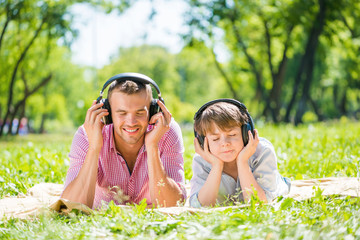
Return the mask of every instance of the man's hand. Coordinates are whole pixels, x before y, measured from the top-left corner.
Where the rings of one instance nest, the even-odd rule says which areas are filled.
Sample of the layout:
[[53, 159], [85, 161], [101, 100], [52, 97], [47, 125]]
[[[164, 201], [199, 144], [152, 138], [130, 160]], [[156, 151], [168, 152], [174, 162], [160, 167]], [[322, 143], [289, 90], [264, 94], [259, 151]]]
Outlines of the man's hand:
[[250, 130], [248, 131], [249, 137], [249, 141], [247, 145], [241, 150], [237, 157], [236, 161], [238, 166], [242, 165], [243, 164], [248, 164], [248, 159], [255, 153], [259, 140], [258, 132], [255, 128], [254, 132], [255, 134], [254, 138]]
[[199, 155], [213, 166], [218, 166], [222, 168], [224, 164], [225, 163], [216, 157], [210, 152], [207, 138], [205, 136], [204, 141], [204, 149], [202, 149], [199, 142], [197, 138], [195, 138], [194, 142], [195, 152], [199, 154]]
[[104, 125], [105, 124], [101, 121], [102, 117], [106, 116], [110, 113], [106, 109], [102, 109], [103, 103], [96, 103], [96, 100], [94, 100], [91, 107], [88, 109], [83, 126], [84, 126], [86, 133], [88, 137], [89, 145], [89, 149], [95, 150], [99, 150], [99, 152], [102, 147], [103, 141], [102, 133], [102, 129]]
[[154, 128], [150, 131], [146, 133], [145, 138], [145, 144], [147, 147], [152, 146], [157, 146], [162, 136], [170, 129], [170, 125], [171, 119], [172, 118], [171, 114], [165, 106], [160, 100], [157, 100], [157, 102], [160, 107], [162, 111], [162, 112], [157, 113], [153, 116], [151, 118], [149, 122], [149, 124], [154, 124]]

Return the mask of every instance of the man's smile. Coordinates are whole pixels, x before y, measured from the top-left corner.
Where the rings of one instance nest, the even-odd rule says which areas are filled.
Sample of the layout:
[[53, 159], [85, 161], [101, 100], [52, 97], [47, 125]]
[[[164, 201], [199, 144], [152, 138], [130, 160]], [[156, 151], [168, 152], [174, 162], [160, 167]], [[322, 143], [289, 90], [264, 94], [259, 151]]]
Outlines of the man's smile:
[[123, 130], [129, 133], [134, 133], [138, 131], [140, 129], [138, 128], [123, 128]]

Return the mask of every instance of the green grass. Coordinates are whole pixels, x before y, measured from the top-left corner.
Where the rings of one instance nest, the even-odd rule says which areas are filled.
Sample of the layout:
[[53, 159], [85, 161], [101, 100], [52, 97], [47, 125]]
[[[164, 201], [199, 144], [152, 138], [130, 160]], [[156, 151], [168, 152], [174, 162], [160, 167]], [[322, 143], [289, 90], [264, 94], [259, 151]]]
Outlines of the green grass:
[[[15, 219], [0, 219], [0, 239], [90, 239], [94, 238], [119, 239], [127, 238], [148, 239], [259, 239], [360, 239], [360, 202], [359, 198], [337, 197], [323, 197], [319, 190], [316, 196], [310, 200], [298, 202], [291, 199], [284, 199], [273, 206], [251, 204], [249, 208], [230, 209], [210, 213], [184, 214], [172, 216], [145, 209], [143, 205], [135, 206], [131, 209], [126, 209], [110, 204], [108, 208], [89, 216], [74, 212], [67, 216], [47, 212], [38, 217], [25, 220]], [[359, 177], [360, 153], [360, 123], [343, 121], [345, 122], [318, 123], [311, 125], [303, 125], [296, 128], [290, 125], [264, 126], [260, 123], [256, 124], [261, 137], [265, 137], [273, 143], [278, 157], [278, 167], [281, 174], [294, 179], [303, 179], [339, 176]], [[54, 135], [15, 137], [0, 140], [0, 197], [26, 193], [26, 189], [40, 182], [63, 183], [69, 163], [68, 156], [72, 136]], [[191, 165], [193, 150], [193, 136], [192, 129], [183, 129], [185, 149], [185, 176], [188, 181], [192, 176]]]

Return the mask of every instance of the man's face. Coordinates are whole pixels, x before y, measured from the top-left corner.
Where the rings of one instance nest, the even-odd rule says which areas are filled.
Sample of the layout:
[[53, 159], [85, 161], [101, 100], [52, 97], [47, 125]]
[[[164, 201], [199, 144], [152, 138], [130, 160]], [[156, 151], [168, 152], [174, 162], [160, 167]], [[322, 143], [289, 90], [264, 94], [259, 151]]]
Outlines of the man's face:
[[134, 94], [129, 95], [116, 90], [114, 90], [111, 95], [109, 101], [111, 107], [112, 117], [114, 127], [115, 139], [118, 144], [142, 144], [144, 139], [144, 135], [147, 129], [148, 123], [150, 102], [150, 98], [147, 94], [145, 90], [139, 92]]
[[242, 138], [241, 129], [240, 127], [234, 127], [230, 128], [226, 131], [222, 130], [213, 122], [212, 131], [206, 134], [208, 140], [210, 152], [219, 159], [225, 162], [230, 162], [235, 161], [239, 153], [244, 147]]

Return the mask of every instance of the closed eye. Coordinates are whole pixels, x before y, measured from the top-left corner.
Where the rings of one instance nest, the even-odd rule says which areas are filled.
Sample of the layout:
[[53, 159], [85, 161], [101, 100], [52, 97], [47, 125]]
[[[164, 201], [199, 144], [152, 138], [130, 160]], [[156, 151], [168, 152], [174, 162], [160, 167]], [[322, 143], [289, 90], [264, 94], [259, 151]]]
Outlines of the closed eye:
[[146, 111], [140, 111], [136, 113], [139, 117], [140, 116], [146, 115]]

